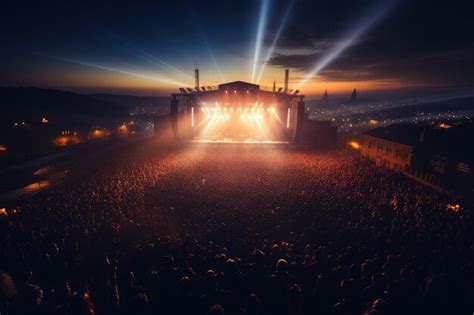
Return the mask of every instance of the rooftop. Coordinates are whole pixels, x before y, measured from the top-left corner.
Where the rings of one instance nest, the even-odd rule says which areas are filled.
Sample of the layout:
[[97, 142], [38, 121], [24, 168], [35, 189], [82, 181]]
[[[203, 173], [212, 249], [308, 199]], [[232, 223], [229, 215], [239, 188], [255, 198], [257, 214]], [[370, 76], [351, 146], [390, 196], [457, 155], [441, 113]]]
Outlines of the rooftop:
[[420, 138], [422, 134], [424, 128], [421, 126], [417, 126], [398, 124], [393, 124], [386, 127], [379, 127], [366, 132], [364, 133], [367, 135], [385, 140], [403, 144], [413, 146], [420, 142]]
[[257, 90], [261, 87], [258, 85], [242, 81], [234, 81], [232, 82], [221, 84], [218, 86], [219, 90], [233, 89], [237, 89], [239, 90], [243, 89], [250, 90]]

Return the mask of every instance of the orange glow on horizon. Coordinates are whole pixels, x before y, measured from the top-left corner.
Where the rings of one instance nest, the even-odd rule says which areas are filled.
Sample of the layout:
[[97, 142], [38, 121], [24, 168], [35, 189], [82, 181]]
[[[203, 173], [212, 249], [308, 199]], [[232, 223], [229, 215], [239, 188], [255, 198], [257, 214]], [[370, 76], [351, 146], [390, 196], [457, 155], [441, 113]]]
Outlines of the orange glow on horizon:
[[[167, 95], [177, 91], [178, 87], [172, 84], [164, 83], [120, 73], [116, 73], [104, 70], [87, 68], [82, 66], [70, 65], [66, 66], [48, 69], [50, 74], [45, 80], [43, 71], [34, 74], [27, 83], [35, 86], [35, 81], [41, 80], [41, 86], [61, 89], [107, 91], [125, 91], [139, 95]], [[317, 76], [303, 85], [299, 94], [312, 95], [318, 95], [323, 93], [326, 88], [330, 94], [350, 93], [355, 88], [361, 91], [368, 91], [387, 90], [421, 86], [420, 84], [397, 79], [383, 79], [341, 80], [333, 81]], [[211, 70], [206, 72], [206, 76], [202, 78], [202, 85], [209, 86], [215, 86], [225, 82], [240, 81], [250, 82], [247, 69], [239, 64], [229, 64], [221, 69], [225, 76], [222, 80], [217, 72]], [[276, 79], [276, 88], [283, 87], [284, 75], [283, 69], [279, 67], [267, 67], [264, 75], [259, 83], [261, 87], [272, 88], [274, 79]], [[163, 74], [164, 77], [190, 85], [194, 85], [192, 78], [194, 69], [181, 68], [187, 76], [176, 74]], [[294, 89], [305, 76], [305, 72], [290, 69], [290, 89]], [[152, 76], [157, 74], [148, 70], [138, 69], [132, 70], [137, 73]], [[202, 70], [206, 70], [205, 66]]]

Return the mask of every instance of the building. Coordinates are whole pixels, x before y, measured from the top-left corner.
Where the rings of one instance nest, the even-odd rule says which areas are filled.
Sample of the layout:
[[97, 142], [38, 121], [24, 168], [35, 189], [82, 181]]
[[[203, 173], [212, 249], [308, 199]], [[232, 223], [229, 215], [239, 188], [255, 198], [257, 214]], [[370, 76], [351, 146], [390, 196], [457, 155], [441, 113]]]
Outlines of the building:
[[396, 124], [385, 127], [376, 128], [365, 133], [362, 140], [361, 154], [371, 160], [378, 166], [386, 167], [396, 171], [401, 171], [427, 184], [451, 191], [462, 192], [467, 196], [474, 196], [474, 149], [468, 141], [474, 137], [474, 123], [451, 126], [445, 124], [420, 126]]
[[431, 130], [426, 140], [426, 145], [423, 151], [424, 155], [420, 156], [420, 161], [423, 161], [422, 170], [433, 174], [439, 178], [443, 186], [451, 190], [459, 191], [470, 190], [470, 195], [474, 198], [474, 149], [470, 142], [474, 135], [474, 123], [451, 126], [442, 124]]
[[361, 151], [362, 155], [374, 161], [376, 165], [386, 167], [398, 171], [403, 171], [409, 169], [412, 165], [415, 146], [422, 140], [423, 131], [421, 127], [394, 124], [387, 127], [379, 127], [364, 133]]
[[353, 103], [357, 102], [358, 98], [357, 91], [358, 90], [354, 89], [351, 95], [351, 97], [350, 102]]
[[327, 91], [327, 89], [326, 89], [324, 94], [322, 98], [320, 103], [322, 106], [327, 108], [329, 105], [329, 99]]

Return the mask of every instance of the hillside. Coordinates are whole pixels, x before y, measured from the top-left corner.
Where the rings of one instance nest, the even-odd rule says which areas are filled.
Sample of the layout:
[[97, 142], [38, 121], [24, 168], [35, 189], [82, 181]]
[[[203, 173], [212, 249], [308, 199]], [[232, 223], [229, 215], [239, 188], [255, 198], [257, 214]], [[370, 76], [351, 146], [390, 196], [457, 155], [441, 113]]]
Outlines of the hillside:
[[0, 88], [0, 92], [1, 120], [36, 119], [43, 116], [60, 120], [80, 120], [116, 118], [128, 116], [128, 111], [123, 105], [109, 101], [99, 99], [89, 96], [66, 91], [28, 87], [21, 87], [19, 88]]
[[103, 94], [94, 94], [90, 96], [98, 100], [109, 102], [121, 105], [125, 107], [130, 110], [134, 109], [136, 107], [168, 107], [170, 102], [170, 96], [141, 96], [125, 95]]

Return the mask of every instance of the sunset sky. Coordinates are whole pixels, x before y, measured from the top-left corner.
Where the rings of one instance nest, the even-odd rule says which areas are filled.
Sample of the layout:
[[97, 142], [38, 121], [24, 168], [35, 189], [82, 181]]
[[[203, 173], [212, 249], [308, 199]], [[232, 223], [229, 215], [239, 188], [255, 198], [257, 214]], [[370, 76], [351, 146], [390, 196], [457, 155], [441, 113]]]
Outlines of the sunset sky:
[[183, 1], [135, 1], [61, 1], [11, 2], [2, 8], [1, 19], [0, 86], [31, 86], [64, 89], [85, 93], [106, 92], [142, 95], [166, 95], [180, 87], [194, 85], [194, 67], [201, 70], [201, 82], [207, 86], [237, 80], [248, 81], [271, 87], [275, 79], [282, 86], [284, 67], [291, 70], [291, 87], [300, 89], [307, 94], [319, 94], [326, 89], [334, 93], [344, 93], [355, 88], [367, 91], [413, 88], [449, 88], [472, 87], [474, 83], [474, 21], [469, 1], [388, 0], [332, 1], [302, 0]]

